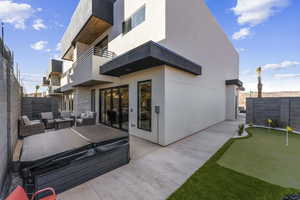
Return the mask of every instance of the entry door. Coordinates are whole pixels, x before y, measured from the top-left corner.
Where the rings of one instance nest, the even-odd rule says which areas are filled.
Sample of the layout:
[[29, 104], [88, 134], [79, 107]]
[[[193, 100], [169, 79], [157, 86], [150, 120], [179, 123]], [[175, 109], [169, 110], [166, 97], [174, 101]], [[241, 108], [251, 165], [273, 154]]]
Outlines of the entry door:
[[104, 89], [100, 90], [100, 123], [102, 123], [115, 128], [122, 129], [128, 131], [128, 120], [129, 101], [128, 86], [121, 86], [123, 87], [119, 87]]

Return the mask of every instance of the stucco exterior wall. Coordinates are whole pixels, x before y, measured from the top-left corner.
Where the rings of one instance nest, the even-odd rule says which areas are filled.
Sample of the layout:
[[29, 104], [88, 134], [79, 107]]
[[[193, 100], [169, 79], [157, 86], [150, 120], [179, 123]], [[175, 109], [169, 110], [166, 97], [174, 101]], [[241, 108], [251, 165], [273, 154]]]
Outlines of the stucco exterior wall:
[[[151, 40], [181, 55], [202, 66], [202, 76], [197, 76], [169, 67], [163, 67], [141, 71], [115, 79], [112, 84], [104, 84], [93, 87], [96, 89], [115, 86], [117, 85], [128, 84], [130, 89], [130, 108], [132, 108], [130, 115], [130, 133], [163, 145], [169, 144], [194, 133], [231, 117], [233, 112], [232, 107], [235, 102], [233, 91], [225, 86], [225, 80], [239, 79], [239, 56], [234, 48], [210, 12], [203, 0], [138, 0], [118, 0], [114, 5], [114, 25], [88, 47], [89, 48], [95, 45], [107, 35], [109, 36], [109, 40], [108, 49], [119, 55], [124, 53]], [[153, 79], [153, 108], [156, 104], [160, 106], [162, 113], [157, 117], [153, 111], [152, 121], [154, 126], [159, 123], [156, 128], [152, 127], [156, 133], [144, 133], [136, 128], [137, 81], [150, 78]], [[126, 34], [122, 35], [122, 22], [144, 5], [146, 5], [146, 20]], [[90, 88], [77, 90], [78, 95], [86, 96], [90, 99]], [[85, 110], [87, 100], [80, 96], [77, 106], [82, 105]], [[97, 90], [97, 99], [99, 96], [99, 91]]]
[[186, 1], [178, 0], [166, 0], [166, 39], [160, 42], [160, 44], [182, 55], [203, 66], [203, 79], [210, 80], [210, 84], [214, 84], [213, 79], [217, 81], [221, 79], [225, 80], [238, 79], [239, 75], [239, 56], [235, 49], [219, 25], [204, 1], [205, 0], [184, 0]]
[[90, 17], [92, 14], [92, 0], [80, 0], [78, 6], [74, 12], [74, 13], [66, 30], [61, 41], [61, 45], [62, 53], [64, 54], [71, 45], [72, 41], [79, 32], [81, 28], [86, 22]]
[[236, 115], [238, 111], [238, 90], [237, 86], [233, 85], [229, 85], [227, 86], [226, 87], [226, 119], [229, 120], [234, 120], [236, 119]]
[[165, 127], [165, 137], [166, 144], [169, 144], [197, 132], [221, 121], [225, 120], [225, 85], [220, 83], [218, 84], [210, 84], [204, 82], [202, 76], [197, 76], [175, 69], [171, 67], [167, 67], [165, 71]]
[[75, 113], [79, 114], [87, 111], [91, 111], [91, 94], [90, 88], [86, 87], [77, 87], [74, 91], [74, 105], [75, 105], [74, 109]]
[[159, 42], [162, 45], [180, 54], [202, 66], [202, 76], [196, 76], [180, 71], [170, 67], [166, 67], [165, 78], [165, 94], [166, 130], [166, 143], [169, 144], [226, 119], [226, 88], [225, 81], [231, 79], [238, 78], [239, 68], [239, 60], [238, 55], [234, 48], [211, 14], [204, 1], [184, 0], [166, 0], [166, 39]]
[[[137, 136], [162, 145], [165, 145], [164, 136], [164, 127], [165, 123], [164, 121], [165, 117], [164, 106], [165, 106], [164, 101], [164, 66], [159, 66], [154, 68], [137, 72], [124, 76], [120, 77], [120, 81], [118, 83], [104, 84], [86, 89], [90, 92], [92, 89], [96, 89], [96, 110], [98, 115], [97, 117], [99, 120], [99, 89], [109, 88], [118, 86], [127, 85], [129, 86], [129, 111], [130, 109], [129, 118], [129, 133], [133, 135]], [[152, 132], [144, 131], [137, 128], [137, 106], [138, 108], [137, 85], [138, 81], [144, 81], [146, 80], [152, 80]], [[158, 116], [155, 112], [155, 107], [156, 105], [160, 106], [161, 113]]]
[[[165, 39], [165, 11], [165, 0], [138, 0], [140, 1], [132, 0], [117, 0], [114, 5], [114, 25], [104, 33], [88, 47], [95, 46], [99, 42], [107, 35], [109, 36], [109, 50], [112, 51], [118, 55], [122, 54], [151, 40], [157, 42]], [[133, 29], [129, 32], [123, 36], [122, 29], [122, 23], [139, 9], [144, 5], [146, 5], [146, 18], [144, 22]]]

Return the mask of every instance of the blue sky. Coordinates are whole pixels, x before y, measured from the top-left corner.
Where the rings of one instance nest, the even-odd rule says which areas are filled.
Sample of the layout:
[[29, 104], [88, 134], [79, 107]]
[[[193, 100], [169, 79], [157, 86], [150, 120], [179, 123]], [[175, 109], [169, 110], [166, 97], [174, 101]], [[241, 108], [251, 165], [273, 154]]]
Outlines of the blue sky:
[[[258, 65], [263, 67], [263, 82], [265, 91], [279, 91], [300, 90], [300, 0], [206, 0], [208, 6], [227, 35], [240, 54], [240, 78], [245, 84], [246, 90], [256, 91], [256, 84], [255, 69]], [[41, 77], [47, 70], [48, 63], [50, 58], [56, 57], [59, 53], [57, 46], [68, 24], [70, 18], [79, 0], [0, 0], [0, 20], [6, 22], [5, 27], [5, 40], [7, 44], [15, 53], [16, 61], [19, 65], [22, 75], [22, 79], [27, 91], [32, 91], [35, 85], [40, 84]]]

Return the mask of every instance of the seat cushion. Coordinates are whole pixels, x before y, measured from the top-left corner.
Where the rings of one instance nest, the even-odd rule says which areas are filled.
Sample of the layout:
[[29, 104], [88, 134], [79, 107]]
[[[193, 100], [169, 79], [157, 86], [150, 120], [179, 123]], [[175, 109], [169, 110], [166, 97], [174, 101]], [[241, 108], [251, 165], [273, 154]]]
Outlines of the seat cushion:
[[73, 119], [71, 118], [63, 118], [64, 120], [73, 121]]
[[41, 200], [56, 200], [56, 195], [50, 195], [52, 196], [48, 196], [40, 199]]
[[80, 116], [80, 118], [84, 119], [88, 118], [88, 115], [85, 113], [81, 113]]
[[46, 113], [41, 113], [41, 118], [47, 120], [52, 120], [53, 118], [53, 113], [51, 112], [44, 112]]
[[31, 122], [27, 116], [22, 116], [22, 119], [25, 126], [27, 126], [31, 125]]
[[51, 119], [46, 121], [48, 122], [46, 123], [50, 124], [55, 122], [55, 120]]
[[31, 125], [35, 125], [40, 124], [40, 121], [39, 121], [35, 120], [37, 121], [33, 121], [32, 120]]
[[71, 112], [65, 111], [63, 111], [59, 114], [61, 114], [61, 118], [65, 118], [63, 119], [67, 118], [70, 118], [71, 116]]
[[93, 118], [94, 116], [94, 112], [92, 112], [88, 111], [87, 113], [86, 111], [87, 118]]
[[18, 186], [17, 187], [5, 200], [29, 200], [25, 191], [22, 187]]
[[83, 119], [76, 119], [76, 122], [81, 124], [83, 121]]

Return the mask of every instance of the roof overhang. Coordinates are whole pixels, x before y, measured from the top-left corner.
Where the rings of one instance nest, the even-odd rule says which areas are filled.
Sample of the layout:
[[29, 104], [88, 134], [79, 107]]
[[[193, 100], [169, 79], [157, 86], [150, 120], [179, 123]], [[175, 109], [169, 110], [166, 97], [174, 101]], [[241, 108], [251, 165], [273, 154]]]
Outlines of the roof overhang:
[[202, 75], [202, 67], [199, 65], [172, 51], [152, 41], [150, 41], [126, 53], [115, 58], [109, 62], [106, 63], [100, 67], [100, 73], [106, 75], [117, 76], [117, 77], [149, 68], [162, 65], [167, 65], [191, 73], [195, 75]]
[[65, 85], [53, 91], [56, 93], [62, 93], [70, 91], [74, 89], [72, 84], [69, 84]]
[[243, 82], [238, 79], [234, 79], [230, 80], [226, 80], [226, 85], [235, 85], [241, 88], [243, 87]]
[[113, 14], [114, 0], [81, 0], [78, 5], [72, 17], [69, 25], [61, 41], [62, 58], [66, 60], [73, 60], [73, 54], [74, 46], [76, 42], [80, 42], [88, 45], [95, 41], [98, 37], [102, 35], [105, 31], [113, 25]]

